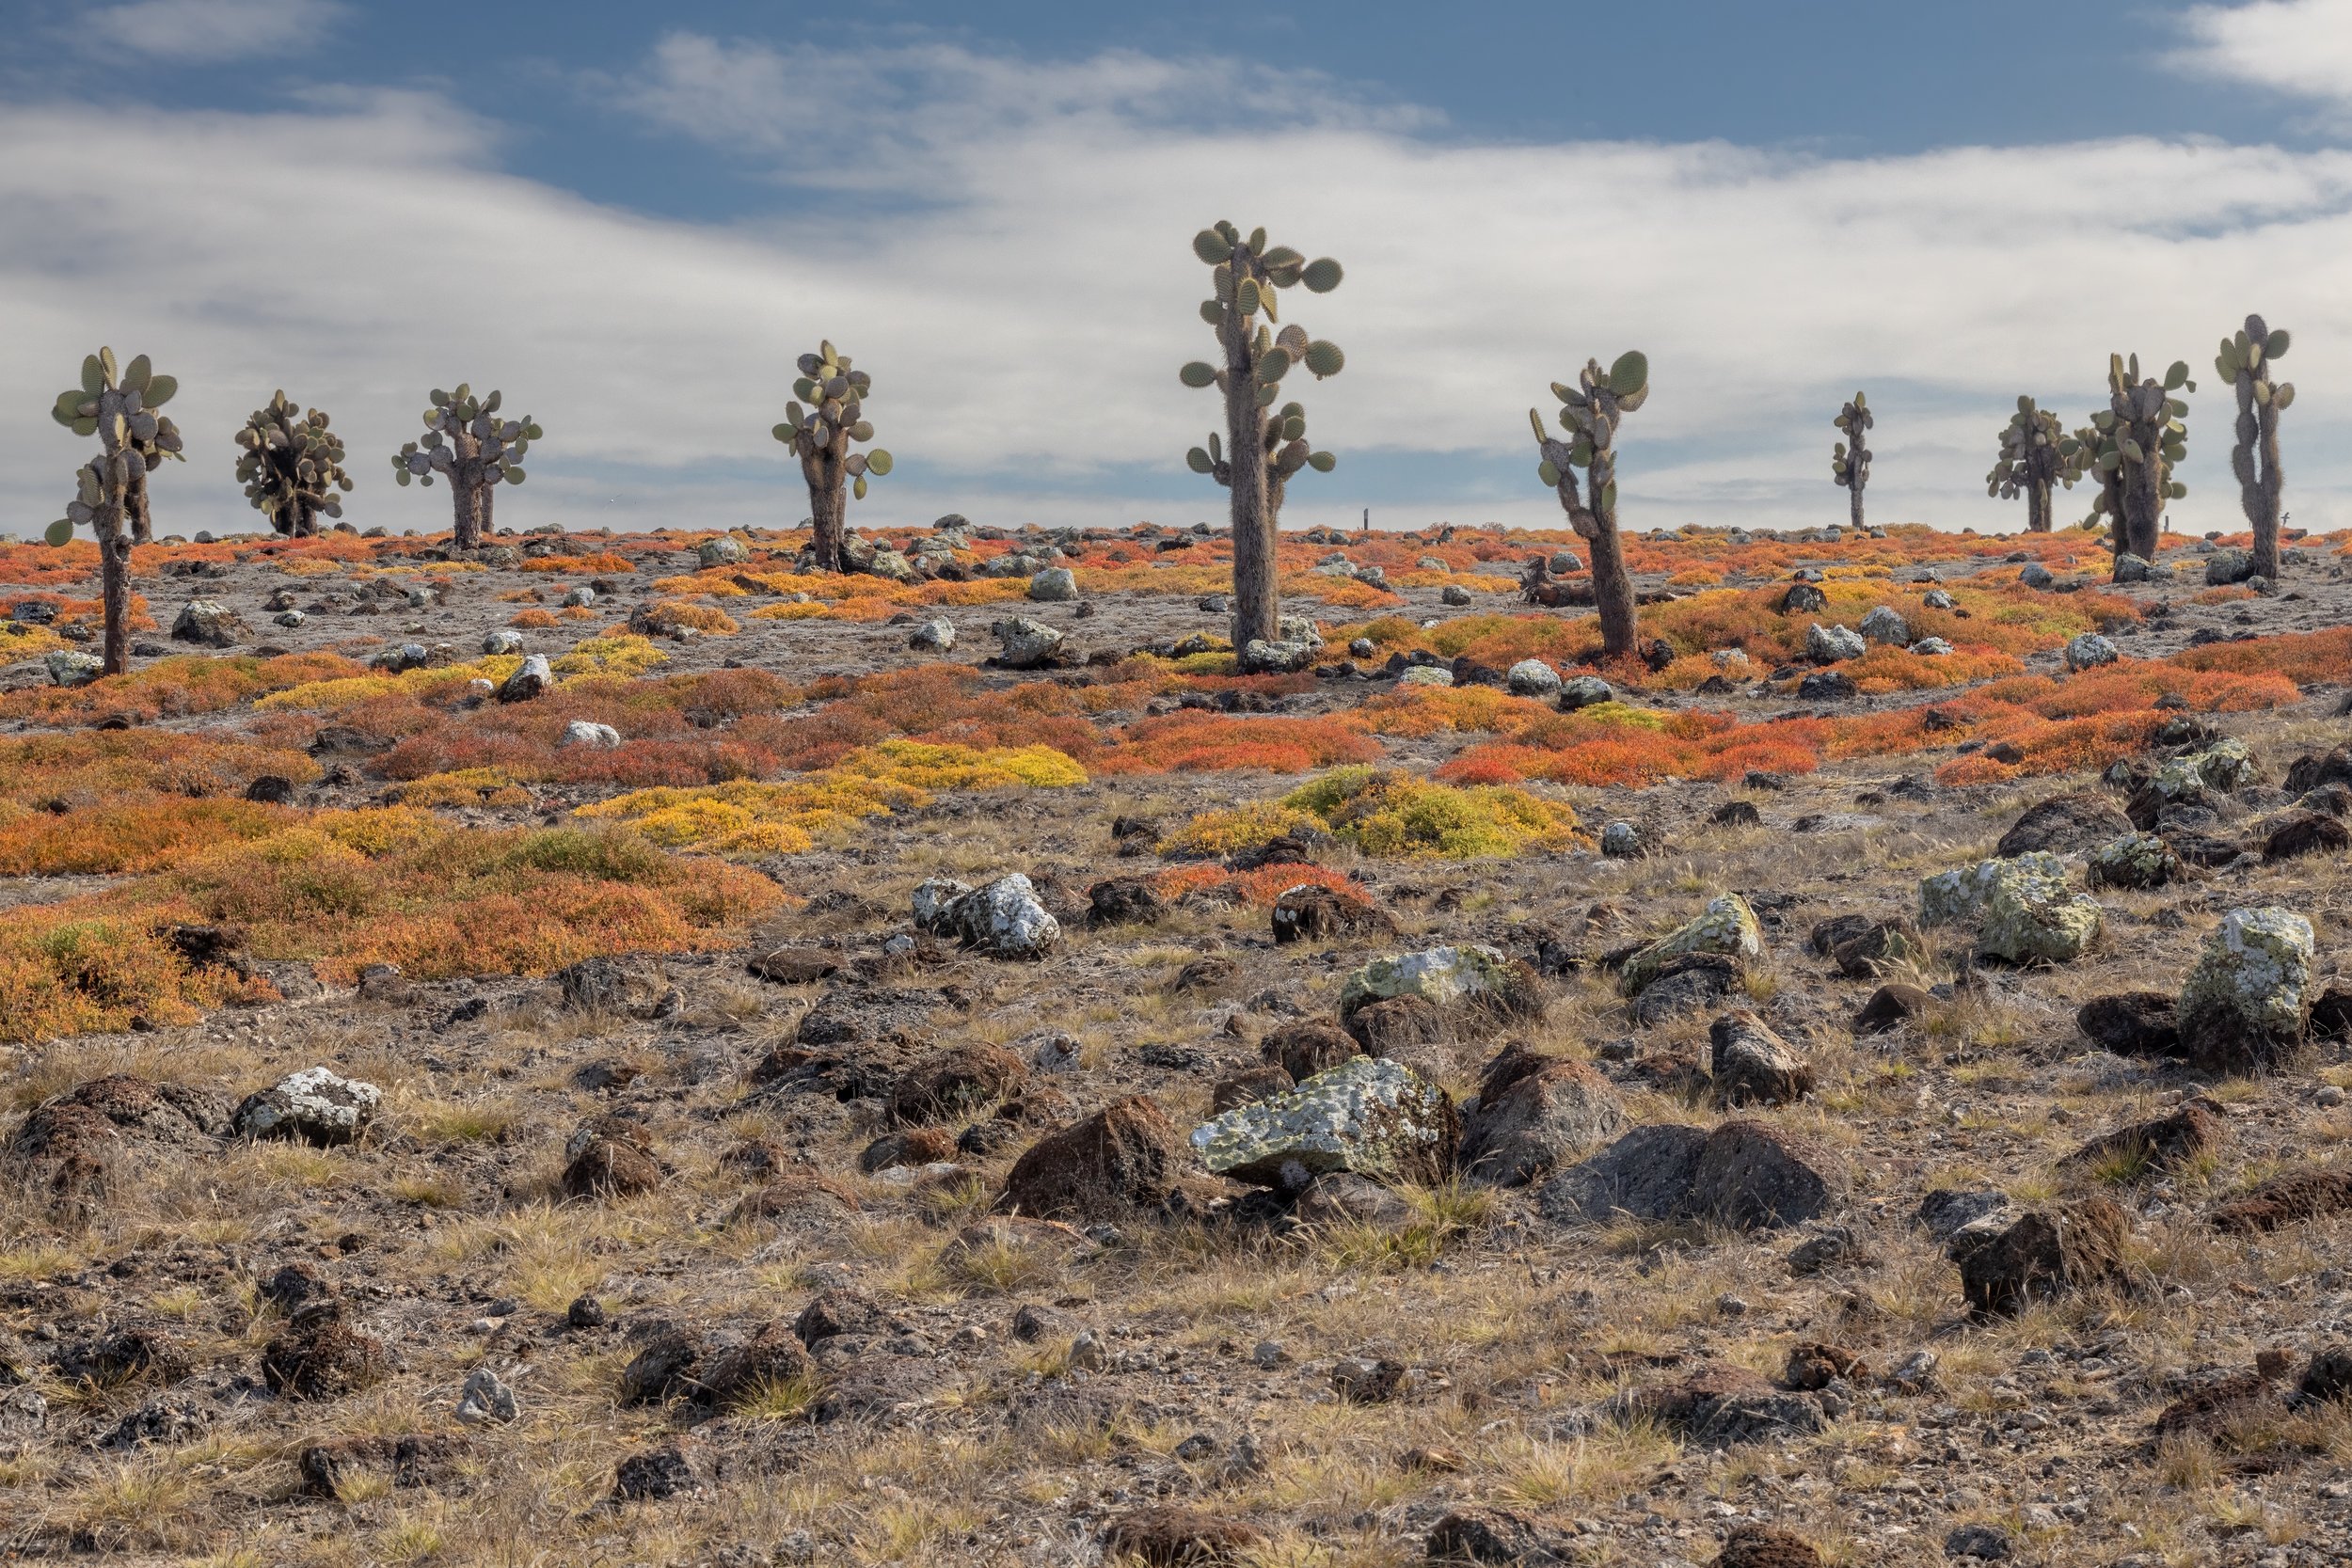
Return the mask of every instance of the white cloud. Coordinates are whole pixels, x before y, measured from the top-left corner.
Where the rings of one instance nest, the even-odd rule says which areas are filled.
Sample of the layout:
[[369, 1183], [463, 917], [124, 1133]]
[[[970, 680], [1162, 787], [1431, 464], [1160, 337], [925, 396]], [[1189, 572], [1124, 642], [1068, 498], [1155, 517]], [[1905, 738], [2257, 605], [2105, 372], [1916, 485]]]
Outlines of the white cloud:
[[347, 8], [340, 0], [132, 0], [123, 4], [100, 7], [86, 14], [92, 47], [125, 48], [146, 55], [186, 63], [213, 63], [296, 53], [316, 44], [345, 15]]
[[[0, 531], [31, 532], [57, 513], [77, 444], [40, 414], [100, 340], [179, 374], [192, 464], [157, 482], [167, 527], [245, 526], [229, 435], [276, 387], [329, 408], [354, 451], [355, 522], [437, 525], [442, 496], [391, 487], [387, 462], [434, 384], [497, 385], [548, 429], [529, 487], [501, 506], [501, 520], [693, 524], [798, 519], [797, 474], [771, 438], [799, 351], [831, 336], [878, 377], [872, 415], [901, 466], [857, 515], [900, 523], [956, 509], [985, 522], [1190, 520], [1217, 514], [1222, 495], [1181, 464], [1215, 419], [1212, 395], [1182, 388], [1174, 370], [1210, 341], [1193, 310], [1207, 283], [1187, 242], [1206, 220], [1271, 221], [1277, 240], [1347, 262], [1348, 282], [1332, 296], [1295, 296], [1296, 316], [1349, 351], [1347, 373], [1300, 392], [1341, 468], [1295, 485], [1286, 521], [1556, 520], [1534, 479], [1523, 410], [1589, 356], [1645, 347], [1658, 389], [1626, 434], [1628, 522], [1803, 524], [1844, 515], [1826, 467], [1836, 405], [1860, 385], [1879, 410], [1872, 515], [1992, 530], [2022, 527], [2020, 509], [1985, 499], [1981, 475], [2019, 390], [2079, 420], [2094, 403], [2110, 348], [2209, 371], [2213, 345], [2251, 307], [2295, 330], [2299, 398], [2286, 435], [2296, 523], [2352, 523], [2352, 463], [2337, 456], [2352, 397], [2352, 302], [2337, 282], [2352, 236], [2352, 153], [2137, 139], [1838, 161], [1772, 154], [1718, 144], [1490, 145], [1434, 137], [1318, 80], [1130, 55], [1037, 66], [924, 45], [874, 59], [744, 50], [677, 38], [614, 94], [793, 182], [876, 194], [738, 227], [697, 226], [618, 211], [481, 165], [485, 131], [432, 97], [384, 94], [282, 116], [0, 107], [0, 291], [14, 339], [1, 376]], [[2235, 527], [2222, 398], [2195, 399], [2184, 529]], [[872, 90], [887, 135], [796, 138], [812, 79]], [[132, 133], [149, 153], [135, 185], [114, 179], [108, 150]], [[288, 208], [286, 192], [330, 193], [324, 210]], [[1238, 130], [1199, 106], [1249, 106]]]
[[2173, 57], [2177, 67], [2197, 73], [2352, 106], [2352, 0], [2256, 0], [2251, 5], [2196, 5], [2183, 17], [2181, 24], [2190, 43]]

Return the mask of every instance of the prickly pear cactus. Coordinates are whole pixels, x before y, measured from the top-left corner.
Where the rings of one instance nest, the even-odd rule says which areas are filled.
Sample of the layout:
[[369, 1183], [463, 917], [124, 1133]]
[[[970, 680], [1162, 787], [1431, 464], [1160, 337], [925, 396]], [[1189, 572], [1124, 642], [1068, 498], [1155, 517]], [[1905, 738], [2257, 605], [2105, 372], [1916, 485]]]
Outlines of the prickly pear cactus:
[[[1640, 409], [1649, 392], [1648, 361], [1641, 351], [1628, 351], [1604, 370], [1597, 360], [1588, 360], [1574, 388], [1555, 382], [1550, 388], [1562, 404], [1557, 419], [1569, 439], [1549, 436], [1537, 409], [1528, 412], [1539, 451], [1538, 477], [1554, 490], [1574, 531], [1591, 545], [1590, 567], [1606, 654], [1616, 656], [1632, 652], [1637, 630], [1632, 582], [1625, 568], [1617, 521], [1617, 485], [1614, 473], [1616, 436], [1622, 416]], [[1586, 470], [1581, 488], [1577, 469]]]
[[1846, 433], [1851, 444], [1842, 440], [1835, 444], [1832, 464], [1834, 483], [1850, 491], [1850, 520], [1857, 531], [1865, 526], [1863, 496], [1873, 453], [1866, 445], [1865, 433], [1874, 426], [1874, 415], [1867, 406], [1865, 392], [1858, 390], [1833, 421], [1836, 428]]
[[2280, 571], [2279, 543], [2282, 483], [2278, 435], [2278, 417], [2295, 399], [2294, 384], [2273, 381], [2272, 367], [2288, 350], [2291, 335], [2284, 329], [2270, 329], [2261, 315], [2249, 315], [2240, 332], [2221, 342], [2216, 364], [2217, 372], [2233, 386], [2238, 406], [2231, 467], [2241, 487], [2241, 501], [2253, 533], [2254, 574], [2275, 584]]
[[863, 403], [870, 394], [870, 373], [851, 369], [851, 360], [827, 340], [815, 354], [802, 354], [786, 420], [772, 427], [771, 436], [798, 454], [809, 491], [813, 532], [811, 551], [817, 569], [832, 573], [845, 568], [846, 492], [862, 500], [868, 494], [868, 479], [888, 475], [895, 463], [890, 451], [877, 447], [859, 453], [852, 444], [870, 441], [875, 432], [863, 414]]
[[2031, 396], [2020, 395], [2017, 409], [2000, 434], [1998, 457], [1987, 476], [1988, 495], [2009, 500], [2024, 494], [2028, 503], [2028, 531], [2042, 533], [2052, 530], [2052, 491], [2058, 485], [2069, 489], [2083, 477], [2090, 455], [2080, 436], [2067, 434], [2056, 414], [2039, 408]]
[[278, 389], [268, 405], [254, 412], [234, 438], [242, 452], [234, 475], [245, 483], [246, 499], [280, 534], [296, 537], [315, 535], [320, 515], [341, 518], [340, 494], [353, 490], [353, 481], [342, 467], [345, 452], [341, 438], [330, 431], [327, 413], [315, 407], [306, 414]]
[[542, 428], [527, 415], [516, 420], [498, 418], [503, 394], [495, 389], [477, 397], [463, 382], [452, 392], [436, 388], [422, 419], [427, 432], [420, 441], [406, 442], [391, 459], [397, 483], [405, 486], [416, 480], [430, 487], [437, 475], [452, 484], [455, 547], [472, 549], [492, 531], [492, 491], [499, 483], [520, 484], [528, 475], [520, 466], [531, 443], [542, 437]]
[[133, 544], [151, 537], [147, 478], [167, 457], [184, 461], [182, 436], [169, 419], [155, 412], [177, 392], [175, 379], [156, 372], [144, 354], [119, 367], [110, 347], [85, 357], [79, 387], [57, 394], [52, 418], [79, 436], [97, 436], [103, 450], [77, 473], [75, 497], [61, 518], [50, 525], [45, 535], [52, 546], [69, 543], [76, 527], [89, 527], [100, 545], [104, 626], [103, 673], [123, 673], [128, 668], [129, 561]]
[[2174, 361], [2162, 381], [2141, 377], [2137, 356], [2109, 356], [2109, 407], [2093, 413], [2089, 467], [2103, 478], [2101, 496], [2091, 517], [2107, 511], [2113, 527], [2116, 552], [2153, 561], [2156, 559], [2166, 502], [2185, 497], [2186, 486], [2170, 476], [2186, 452], [2185, 401], [2173, 394], [2197, 389], [2185, 361]]
[[1179, 374], [1186, 387], [1219, 389], [1226, 406], [1226, 430], [1187, 451], [1188, 467], [1227, 487], [1234, 541], [1234, 647], [1279, 641], [1273, 537], [1288, 481], [1304, 468], [1331, 472], [1336, 457], [1308, 444], [1305, 408], [1294, 401], [1275, 408], [1284, 376], [1300, 368], [1319, 381], [1341, 372], [1346, 360], [1337, 344], [1311, 337], [1301, 325], [1279, 324], [1279, 292], [1302, 284], [1312, 293], [1328, 293], [1343, 280], [1343, 268], [1330, 257], [1311, 261], [1288, 246], [1269, 245], [1263, 227], [1247, 235], [1222, 220], [1194, 236], [1194, 255], [1212, 269], [1213, 295], [1200, 306], [1200, 318], [1217, 334], [1222, 364], [1190, 361]]

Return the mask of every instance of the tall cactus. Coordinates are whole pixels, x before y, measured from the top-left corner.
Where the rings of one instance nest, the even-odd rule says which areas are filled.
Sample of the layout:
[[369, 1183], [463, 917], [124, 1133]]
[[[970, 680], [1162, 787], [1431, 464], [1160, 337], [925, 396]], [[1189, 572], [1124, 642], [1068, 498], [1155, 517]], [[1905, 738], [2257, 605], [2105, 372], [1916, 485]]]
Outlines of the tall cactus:
[[519, 465], [532, 442], [542, 437], [542, 429], [528, 415], [519, 420], [496, 419], [503, 395], [496, 389], [477, 398], [463, 382], [453, 392], [435, 389], [422, 420], [427, 431], [421, 441], [407, 442], [391, 457], [397, 482], [405, 487], [414, 478], [429, 487], [437, 475], [449, 481], [453, 491], [454, 547], [475, 549], [492, 529], [492, 490], [498, 483], [520, 484], [528, 475]]
[[314, 536], [320, 515], [340, 518], [342, 507], [338, 493], [350, 493], [355, 483], [342, 467], [345, 452], [341, 437], [330, 432], [326, 412], [313, 407], [307, 415], [278, 389], [268, 405], [252, 413], [234, 439], [241, 451], [234, 476], [246, 484], [245, 496], [279, 534], [294, 537]]
[[[1604, 372], [1597, 360], [1588, 360], [1574, 388], [1555, 382], [1550, 388], [1562, 403], [1557, 420], [1570, 434], [1567, 441], [1549, 435], [1539, 412], [1532, 407], [1528, 413], [1541, 454], [1537, 475], [1556, 492], [1574, 531], [1588, 543], [1597, 605], [1606, 655], [1620, 656], [1633, 652], [1637, 629], [1633, 588], [1624, 563], [1617, 521], [1617, 486], [1614, 470], [1616, 436], [1621, 416], [1640, 409], [1649, 391], [1647, 356], [1637, 350], [1621, 354]], [[1576, 469], [1588, 470], [1581, 490]]]
[[2222, 341], [2216, 363], [2217, 372], [2234, 386], [2238, 409], [2231, 467], [2241, 486], [2242, 505], [2252, 528], [2255, 574], [2274, 583], [2279, 579], [2281, 480], [2277, 418], [2295, 399], [2293, 383], [2273, 383], [2271, 366], [2287, 352], [2291, 337], [2285, 329], [2269, 329], [2261, 315], [2249, 314], [2238, 334]]
[[1233, 645], [1245, 653], [1251, 641], [1276, 642], [1279, 635], [1275, 545], [1279, 510], [1288, 480], [1307, 466], [1327, 473], [1336, 465], [1332, 453], [1311, 451], [1306, 442], [1304, 408], [1293, 402], [1270, 415], [1283, 377], [1298, 364], [1319, 380], [1341, 372], [1345, 357], [1336, 344], [1311, 338], [1295, 323], [1278, 331], [1278, 292], [1303, 283], [1311, 293], [1327, 293], [1343, 280], [1342, 265], [1330, 257], [1311, 261], [1286, 246], [1269, 246], [1263, 227], [1246, 236], [1223, 219], [1193, 238], [1195, 257], [1213, 269], [1213, 296], [1200, 304], [1200, 315], [1217, 334], [1223, 364], [1191, 361], [1179, 372], [1184, 384], [1198, 389], [1214, 386], [1224, 395], [1227, 429], [1186, 454], [1189, 467], [1227, 486], [1233, 538]]
[[103, 673], [115, 675], [128, 671], [129, 568], [133, 545], [151, 536], [147, 478], [167, 456], [184, 461], [182, 437], [170, 420], [154, 412], [176, 393], [175, 378], [155, 373], [144, 354], [119, 368], [112, 349], [104, 347], [83, 361], [80, 386], [57, 395], [52, 418], [79, 436], [97, 436], [103, 450], [78, 471], [76, 497], [46, 531], [47, 543], [58, 547], [70, 541], [76, 525], [90, 527], [100, 546], [103, 611]]
[[2161, 534], [2163, 511], [2167, 501], [2185, 497], [2186, 485], [2169, 477], [2186, 453], [2185, 402], [2171, 393], [2196, 389], [2185, 361], [2174, 361], [2161, 382], [2140, 377], [2138, 358], [2111, 355], [2108, 376], [2110, 405], [2092, 414], [2095, 448], [2091, 467], [2115, 483], [2103, 486], [2102, 506], [2114, 517], [2117, 558], [2127, 552], [2147, 561], [2155, 558]]
[[1868, 409], [1864, 392], [1858, 390], [1833, 420], [1835, 427], [1847, 434], [1851, 443], [1851, 451], [1845, 440], [1835, 444], [1832, 464], [1834, 483], [1850, 490], [1850, 523], [1858, 531], [1865, 527], [1864, 492], [1873, 453], [1867, 446], [1864, 434], [1875, 425], [1874, 414]]
[[851, 361], [828, 341], [816, 353], [800, 356], [793, 401], [787, 404], [786, 420], [772, 427], [771, 436], [790, 447], [799, 457], [809, 493], [812, 525], [811, 553], [818, 570], [835, 572], [844, 568], [847, 491], [862, 500], [868, 492], [868, 477], [887, 476], [895, 464], [890, 452], [878, 447], [862, 453], [851, 450], [852, 443], [871, 441], [874, 428], [863, 418], [862, 404], [870, 393], [870, 374], [851, 369]]
[[2030, 395], [2019, 395], [2016, 411], [2000, 433], [1998, 457], [1987, 476], [1988, 495], [2010, 500], [2022, 494], [2028, 500], [2028, 531], [2048, 532], [2053, 527], [2052, 499], [2054, 485], [2069, 489], [2083, 477], [2086, 453], [2081, 436], [2068, 434], [2055, 414], [2039, 408]]

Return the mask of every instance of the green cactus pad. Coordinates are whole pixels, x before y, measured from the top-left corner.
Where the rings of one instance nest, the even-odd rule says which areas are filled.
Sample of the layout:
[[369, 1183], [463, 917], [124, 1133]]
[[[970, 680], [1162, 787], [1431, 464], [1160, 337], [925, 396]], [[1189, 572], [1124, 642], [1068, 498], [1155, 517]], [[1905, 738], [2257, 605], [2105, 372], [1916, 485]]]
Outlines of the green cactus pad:
[[888, 450], [876, 448], [866, 454], [866, 467], [869, 472], [877, 477], [887, 476], [892, 470], [895, 461]]
[[1235, 307], [1244, 317], [1256, 313], [1262, 306], [1261, 288], [1255, 278], [1243, 277], [1235, 284], [1234, 294]]
[[853, 495], [855, 499], [863, 500], [866, 496], [868, 491], [867, 480], [862, 475], [854, 479], [853, 489]]
[[1180, 379], [1186, 387], [1198, 388], [1207, 388], [1215, 383], [1216, 375], [1216, 368], [1204, 362], [1195, 361], [1184, 365], [1180, 371]]
[[1538, 473], [1539, 478], [1546, 486], [1555, 488], [1559, 485], [1562, 477], [1559, 469], [1549, 460], [1539, 461]]
[[1186, 460], [1188, 466], [1194, 472], [1205, 475], [1213, 473], [1215, 466], [1207, 451], [1198, 446], [1187, 450]]
[[1307, 263], [1301, 271], [1301, 280], [1311, 293], [1327, 293], [1338, 287], [1343, 277], [1343, 267], [1335, 259], [1325, 257]]
[[1333, 470], [1336, 466], [1336, 455], [1327, 451], [1317, 451], [1310, 453], [1307, 459], [1308, 466], [1321, 473], [1327, 473]]
[[2285, 328], [2272, 330], [2264, 341], [2264, 351], [2266, 357], [2274, 359], [2282, 356], [2288, 350], [2291, 344], [2291, 336]]
[[1616, 358], [1609, 369], [1608, 379], [1610, 388], [1621, 394], [1630, 394], [1646, 388], [1648, 381], [1648, 366], [1645, 355], [1639, 351], [1629, 351]]
[[1213, 298], [1201, 302], [1200, 313], [1204, 323], [1214, 327], [1221, 327], [1224, 320], [1224, 309], [1220, 302]]
[[1308, 343], [1304, 356], [1306, 367], [1319, 380], [1340, 373], [1344, 367], [1345, 360], [1343, 353], [1337, 345], [1327, 341], [1317, 340]]
[[59, 519], [47, 526], [44, 538], [51, 546], [61, 546], [69, 543], [72, 537], [73, 526], [69, 520]]

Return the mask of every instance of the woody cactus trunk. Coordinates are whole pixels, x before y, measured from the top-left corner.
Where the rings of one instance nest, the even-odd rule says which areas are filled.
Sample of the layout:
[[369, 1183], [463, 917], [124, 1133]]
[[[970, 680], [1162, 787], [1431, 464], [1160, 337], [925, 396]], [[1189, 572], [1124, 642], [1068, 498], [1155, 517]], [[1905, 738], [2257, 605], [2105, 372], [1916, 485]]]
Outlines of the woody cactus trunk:
[[341, 438], [330, 431], [328, 415], [315, 408], [306, 414], [278, 389], [268, 406], [255, 411], [234, 438], [242, 453], [235, 466], [235, 477], [246, 484], [246, 499], [282, 536], [306, 537], [317, 534], [319, 516], [342, 517], [341, 493], [351, 492], [355, 483], [341, 466], [345, 454]]
[[500, 483], [519, 484], [528, 477], [520, 465], [531, 442], [541, 438], [544, 431], [527, 416], [518, 420], [497, 419], [503, 394], [495, 389], [477, 398], [463, 382], [453, 392], [436, 389], [431, 394], [432, 406], [421, 415], [427, 432], [421, 441], [405, 443], [392, 458], [397, 482], [404, 486], [417, 479], [429, 488], [437, 475], [449, 481], [453, 493], [453, 544], [456, 548], [474, 549], [492, 530], [492, 491]]
[[2186, 457], [2185, 402], [2172, 393], [2196, 390], [2185, 362], [2174, 361], [2161, 382], [2140, 376], [2138, 358], [2111, 355], [2108, 380], [2111, 404], [2092, 415], [2094, 451], [2090, 465], [2104, 479], [2101, 504], [2114, 517], [2117, 562], [2125, 553], [2153, 562], [2158, 550], [2166, 502], [2185, 497], [2186, 485], [2170, 478], [2174, 467]]
[[1278, 293], [1302, 283], [1311, 293], [1327, 293], [1340, 285], [1343, 269], [1333, 258], [1309, 260], [1287, 246], [1269, 246], [1263, 227], [1246, 236], [1223, 220], [1193, 238], [1195, 257], [1212, 268], [1213, 296], [1200, 304], [1200, 315], [1217, 334], [1222, 365], [1195, 361], [1182, 367], [1181, 380], [1193, 388], [1215, 387], [1224, 395], [1226, 431], [1187, 452], [1188, 466], [1227, 487], [1233, 541], [1233, 646], [1246, 656], [1250, 643], [1280, 641], [1275, 547], [1279, 507], [1289, 480], [1304, 467], [1329, 473], [1336, 461], [1331, 453], [1309, 448], [1304, 406], [1291, 402], [1270, 415], [1286, 373], [1301, 365], [1319, 381], [1342, 372], [1345, 356], [1335, 343], [1312, 338], [1296, 324], [1279, 325]]
[[167, 457], [184, 460], [181, 436], [169, 419], [154, 412], [176, 393], [176, 380], [154, 372], [144, 354], [121, 368], [108, 347], [84, 359], [80, 387], [59, 393], [53, 405], [53, 419], [80, 436], [97, 436], [103, 450], [77, 472], [76, 497], [45, 532], [53, 547], [68, 544], [77, 525], [90, 528], [100, 547], [103, 624], [103, 671], [111, 675], [128, 672], [129, 572], [133, 545], [151, 536], [147, 477]]
[[1865, 433], [1874, 426], [1874, 417], [1862, 391], [1858, 390], [1833, 421], [1836, 429], [1848, 434], [1851, 446], [1843, 440], [1835, 445], [1832, 463], [1834, 483], [1850, 490], [1850, 523], [1858, 531], [1865, 527], [1864, 492], [1873, 453], [1866, 445]]
[[2282, 481], [2278, 434], [2278, 416], [2295, 401], [2294, 384], [2272, 381], [2271, 368], [2288, 350], [2291, 335], [2284, 329], [2269, 329], [2261, 315], [2249, 315], [2241, 331], [2222, 341], [2216, 363], [2217, 372], [2234, 386], [2238, 409], [2231, 467], [2241, 487], [2241, 501], [2252, 530], [2254, 573], [2274, 584], [2279, 580]]
[[[1575, 532], [1588, 543], [1595, 595], [1606, 655], [1616, 657], [1633, 652], [1637, 628], [1634, 591], [1624, 562], [1617, 520], [1617, 484], [1614, 472], [1616, 436], [1622, 416], [1639, 409], [1649, 391], [1647, 357], [1637, 350], [1620, 355], [1605, 372], [1596, 360], [1588, 360], [1574, 388], [1555, 382], [1550, 388], [1562, 404], [1557, 421], [1569, 434], [1566, 440], [1549, 435], [1537, 409], [1528, 411], [1540, 453], [1538, 476], [1554, 489]], [[1577, 469], [1586, 470], [1581, 487]]]
[[810, 553], [817, 570], [835, 572], [845, 569], [846, 503], [850, 494], [862, 500], [868, 492], [868, 478], [886, 476], [895, 465], [890, 451], [877, 448], [859, 453], [851, 444], [872, 440], [873, 425], [863, 418], [862, 404], [870, 393], [870, 374], [851, 368], [850, 358], [824, 341], [817, 353], [800, 356], [793, 400], [787, 404], [786, 420], [771, 427], [771, 436], [790, 447], [800, 459], [810, 499], [812, 536]]
[[2056, 414], [2039, 408], [2031, 396], [2020, 395], [2017, 409], [2000, 434], [1998, 456], [1987, 477], [1988, 495], [2010, 500], [2023, 495], [2027, 500], [2029, 532], [2048, 532], [2053, 529], [2053, 488], [2061, 485], [2069, 489], [2083, 477], [2086, 452], [2082, 438], [2065, 432]]

